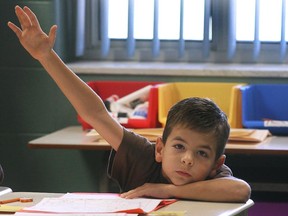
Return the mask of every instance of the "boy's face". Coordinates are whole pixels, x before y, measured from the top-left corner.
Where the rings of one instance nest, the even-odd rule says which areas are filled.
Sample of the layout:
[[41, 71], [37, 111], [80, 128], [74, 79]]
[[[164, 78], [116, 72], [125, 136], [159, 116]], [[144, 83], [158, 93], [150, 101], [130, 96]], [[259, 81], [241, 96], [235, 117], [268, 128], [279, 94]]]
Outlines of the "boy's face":
[[165, 178], [175, 185], [183, 185], [189, 183], [205, 180], [209, 177], [215, 175], [215, 171], [223, 164], [225, 160], [225, 155], [221, 156], [218, 160], [215, 160], [216, 154], [216, 147], [215, 140], [209, 135], [193, 131], [193, 130], [177, 126], [171, 132], [169, 136], [165, 145], [163, 143], [161, 139], [159, 138], [156, 143], [155, 157], [156, 161], [162, 163], [162, 171]]

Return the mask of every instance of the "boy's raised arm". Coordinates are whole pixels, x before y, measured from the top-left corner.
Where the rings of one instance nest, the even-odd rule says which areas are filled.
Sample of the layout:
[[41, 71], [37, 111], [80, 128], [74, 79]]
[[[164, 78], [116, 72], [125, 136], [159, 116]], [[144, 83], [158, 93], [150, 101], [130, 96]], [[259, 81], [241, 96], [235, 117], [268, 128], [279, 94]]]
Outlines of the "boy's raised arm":
[[14, 31], [23, 47], [30, 53], [32, 57], [38, 60], [62, 91], [82, 118], [94, 127], [103, 138], [117, 151], [123, 136], [123, 129], [121, 125], [110, 116], [99, 96], [75, 74], [68, 68], [55, 52], [53, 48], [55, 42], [57, 26], [52, 26], [48, 35], [43, 32], [36, 16], [28, 7], [22, 8], [16, 5], [15, 12], [18, 18], [21, 28], [10, 22], [7, 23], [10, 29]]

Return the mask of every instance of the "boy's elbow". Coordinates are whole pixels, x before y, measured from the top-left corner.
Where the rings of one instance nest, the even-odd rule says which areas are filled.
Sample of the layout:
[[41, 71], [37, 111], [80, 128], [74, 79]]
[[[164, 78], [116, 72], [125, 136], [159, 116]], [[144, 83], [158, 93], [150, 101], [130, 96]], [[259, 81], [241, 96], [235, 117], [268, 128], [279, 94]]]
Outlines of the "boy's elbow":
[[249, 184], [244, 181], [239, 181], [241, 182], [237, 188], [236, 197], [235, 196], [236, 200], [234, 201], [242, 202], [246, 202], [250, 199], [251, 193], [251, 188]]

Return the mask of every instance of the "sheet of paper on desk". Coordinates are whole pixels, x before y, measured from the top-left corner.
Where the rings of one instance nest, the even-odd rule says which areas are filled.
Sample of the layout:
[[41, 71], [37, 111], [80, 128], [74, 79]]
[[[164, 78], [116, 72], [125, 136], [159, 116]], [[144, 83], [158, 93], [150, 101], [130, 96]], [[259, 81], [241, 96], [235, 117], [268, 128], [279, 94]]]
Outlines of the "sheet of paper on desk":
[[176, 201], [176, 200], [147, 199], [146, 198], [130, 199], [125, 199], [121, 198], [118, 194], [103, 193], [69, 193], [59, 198], [45, 198], [33, 207], [27, 207], [22, 210], [31, 212], [64, 213], [133, 213], [138, 214], [151, 212], [156, 209], [158, 209], [161, 204], [164, 206], [172, 203]]
[[[266, 137], [270, 135], [269, 131], [264, 129], [257, 129], [231, 128], [229, 137], [229, 141], [239, 141], [249, 143], [255, 143], [263, 141], [267, 138]], [[136, 133], [145, 137], [152, 142], [156, 142], [157, 138], [162, 136], [163, 128], [146, 128], [142, 129], [129, 129], [132, 131]], [[86, 134], [86, 136], [91, 136], [95, 137], [97, 141], [103, 141], [103, 138], [93, 129]]]
[[269, 130], [261, 129], [236, 129], [232, 128], [230, 131], [230, 134], [228, 140], [231, 141], [240, 141], [248, 143], [255, 143], [264, 141], [270, 134]]
[[77, 214], [73, 214], [69, 213], [70, 214], [66, 214], [56, 213], [58, 214], [52, 213], [36, 213], [22, 212], [18, 212], [13, 215], [22, 216], [56, 216], [54, 215], [61, 216], [138, 216], [138, 214], [134, 214], [118, 213], [99, 213], [93, 214], [89, 213], [85, 214], [81, 213]]
[[85, 214], [86, 213], [78, 213], [74, 214], [69, 213], [65, 214], [59, 213], [34, 213], [22, 212], [18, 212], [14, 215], [21, 216], [53, 216], [85, 216], [138, 216], [138, 214], [134, 214], [118, 213], [97, 213], [93, 214], [89, 213]]
[[267, 127], [288, 127], [288, 121], [271, 120], [264, 120], [264, 126]]

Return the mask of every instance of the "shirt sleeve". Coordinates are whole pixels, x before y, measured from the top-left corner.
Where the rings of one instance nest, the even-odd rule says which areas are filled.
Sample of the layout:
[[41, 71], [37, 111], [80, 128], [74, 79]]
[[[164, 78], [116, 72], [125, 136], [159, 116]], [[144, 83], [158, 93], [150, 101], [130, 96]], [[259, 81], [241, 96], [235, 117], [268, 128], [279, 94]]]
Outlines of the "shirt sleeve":
[[124, 134], [123, 139], [117, 151], [111, 150], [109, 159], [107, 172], [109, 177], [118, 183], [119, 187], [121, 188], [121, 192], [130, 190], [135, 188], [147, 182], [151, 172], [155, 171], [154, 149], [153, 144], [151, 143], [145, 138], [128, 130], [124, 129]]
[[226, 165], [224, 163], [219, 170], [217, 170], [216, 176], [214, 178], [230, 177], [233, 176], [232, 170]]

